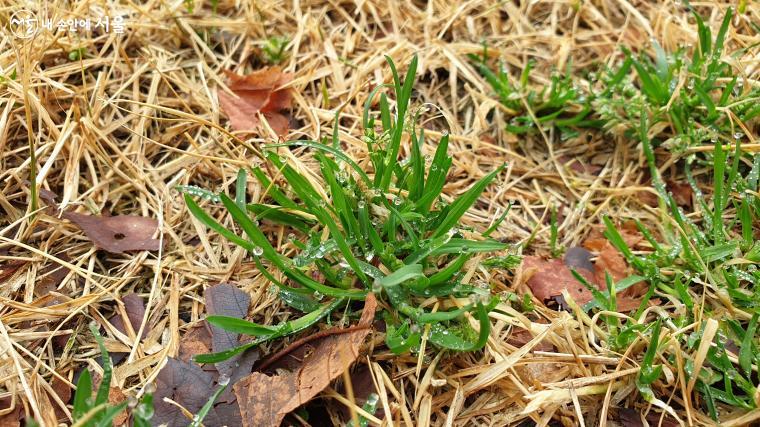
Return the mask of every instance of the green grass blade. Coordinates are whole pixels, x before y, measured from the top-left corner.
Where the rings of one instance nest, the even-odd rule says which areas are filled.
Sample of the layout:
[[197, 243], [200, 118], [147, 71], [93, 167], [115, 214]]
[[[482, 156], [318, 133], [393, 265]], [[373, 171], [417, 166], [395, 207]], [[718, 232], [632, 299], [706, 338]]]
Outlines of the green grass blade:
[[486, 175], [452, 203], [447, 211], [441, 213], [442, 219], [439, 215], [439, 222], [432, 236], [433, 237], [440, 237], [446, 233], [457, 224], [460, 219], [475, 202], [488, 185], [503, 169], [505, 165], [501, 165], [497, 169]]

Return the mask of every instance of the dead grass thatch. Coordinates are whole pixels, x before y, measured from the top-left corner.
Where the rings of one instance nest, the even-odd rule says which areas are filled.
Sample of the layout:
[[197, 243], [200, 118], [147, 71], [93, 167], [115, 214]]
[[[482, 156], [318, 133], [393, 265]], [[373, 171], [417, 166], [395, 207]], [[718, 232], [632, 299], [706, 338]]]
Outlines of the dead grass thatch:
[[[196, 0], [191, 14], [183, 1], [141, 3], [79, 0], [37, 2], [53, 20], [122, 15], [126, 21], [125, 33], [43, 30], [33, 39], [21, 40], [8, 33], [9, 16], [28, 3], [11, 0], [0, 8], [0, 73], [6, 77], [0, 84], [0, 208], [4, 219], [0, 225], [0, 398], [48, 425], [55, 425], [56, 411], [71, 415], [53, 388], [73, 384], [75, 374], [85, 366], [98, 371], [97, 346], [85, 327], [91, 319], [106, 327], [108, 351], [128, 354], [115, 368], [114, 384], [133, 397], [143, 394], [169, 356], [176, 355], [180, 336], [204, 314], [202, 293], [209, 284], [232, 281], [251, 294], [253, 320], [268, 324], [289, 316], [244, 252], [202, 226], [190, 216], [175, 186], [192, 184], [218, 191], [233, 185], [238, 167], [259, 161], [251, 147], [271, 141], [273, 135], [241, 140], [225, 131], [215, 92], [225, 81], [223, 69], [244, 73], [262, 66], [260, 50], [266, 38], [280, 34], [292, 39], [284, 69], [294, 72], [291, 138], [314, 138], [331, 133], [335, 111], [341, 108], [340, 134], [345, 150], [358, 160], [365, 160], [361, 129], [362, 107], [372, 87], [392, 80], [382, 55], [392, 56], [401, 67], [417, 52], [421, 71], [412, 102], [432, 106], [425, 116], [431, 136], [449, 128], [455, 164], [445, 194], [455, 195], [506, 160], [510, 166], [465, 219], [466, 224], [482, 230], [512, 202], [515, 206], [493, 236], [518, 245], [532, 239], [530, 252], [547, 253], [550, 208], [558, 209], [560, 244], [568, 246], [580, 243], [599, 222], [601, 213], [657, 223], [657, 214], [640, 201], [641, 193], [649, 190], [642, 155], [633, 142], [613, 134], [591, 133], [562, 143], [552, 132], [525, 139], [503, 132], [503, 113], [486, 84], [466, 59], [466, 54], [481, 52], [483, 40], [517, 73], [530, 58], [538, 61], [532, 80], [544, 84], [552, 70], [571, 64], [573, 71], [620, 58], [619, 44], [640, 47], [652, 36], [668, 48], [697, 40], [689, 15], [679, 4], [641, 1], [455, 2], [434, 0], [427, 2], [220, 1], [214, 14], [209, 2]], [[637, 341], [626, 354], [612, 354], [600, 345], [602, 331], [585, 314], [556, 312], [538, 305], [531, 317], [505, 306], [508, 315], [492, 314], [494, 326], [486, 349], [481, 353], [394, 357], [378, 344], [365, 360], [377, 385], [386, 419], [369, 418], [373, 425], [516, 425], [527, 419], [544, 426], [553, 421], [566, 425], [614, 425], [617, 408], [646, 408], [632, 383], [638, 370], [636, 359], [648, 343]], [[44, 210], [28, 210], [31, 142], [36, 152], [36, 176], [42, 190], [57, 194], [61, 207], [83, 213], [134, 214], [158, 219], [164, 247], [161, 251], [111, 255], [97, 250], [76, 226]], [[144, 342], [115, 330], [105, 320], [124, 311], [120, 296], [132, 291], [144, 297], [152, 331]], [[758, 41], [746, 20], [760, 21], [758, 9], [740, 17], [729, 33], [729, 44], [742, 48]], [[521, 274], [499, 273], [491, 277], [473, 268], [469, 276], [490, 281], [496, 291], [527, 291]], [[341, 391], [329, 390], [323, 395], [334, 418], [343, 405], [355, 406]], [[670, 375], [671, 402], [683, 407], [684, 378]], [[690, 425], [710, 424], [708, 417], [693, 407], [676, 415]], [[727, 5], [704, 2], [700, 7], [714, 25]], [[567, 165], [569, 161], [600, 167], [595, 175]], [[757, 56], [746, 55], [744, 66], [748, 75], [758, 68]], [[308, 155], [296, 150], [293, 155], [308, 168], [312, 163]], [[229, 226], [232, 220], [219, 209], [215, 216]], [[249, 191], [254, 200], [262, 191], [251, 181]], [[285, 345], [280, 341], [261, 350], [269, 353]], [[82, 49], [82, 60], [70, 60], [70, 52]], [[725, 413], [725, 419], [757, 416]]]

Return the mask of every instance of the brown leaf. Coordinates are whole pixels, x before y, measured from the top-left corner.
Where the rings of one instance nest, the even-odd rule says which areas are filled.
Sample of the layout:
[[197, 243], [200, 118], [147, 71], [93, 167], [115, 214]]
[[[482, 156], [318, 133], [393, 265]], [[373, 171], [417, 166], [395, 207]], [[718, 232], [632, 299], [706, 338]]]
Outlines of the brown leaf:
[[[540, 300], [545, 301], [556, 295], [561, 295], [563, 290], [567, 289], [568, 292], [577, 303], [584, 304], [592, 300], [592, 295], [572, 274], [570, 268], [560, 259], [547, 260], [534, 256], [525, 256], [523, 259], [522, 270], [529, 273], [533, 272], [527, 283], [534, 296]], [[590, 282], [594, 282], [592, 272], [585, 269], [579, 268], [575, 270]]]
[[[70, 386], [65, 382], [61, 380], [57, 377], [54, 377], [51, 383], [51, 387], [53, 390], [64, 404], [67, 404], [71, 398], [72, 390]], [[63, 420], [66, 416], [62, 409], [59, 406], [51, 397], [51, 402], [53, 402], [54, 408], [55, 413], [58, 420]]]
[[[642, 427], [645, 425], [640, 414], [637, 410], [629, 408], [620, 408], [618, 411], [618, 421], [622, 427]], [[653, 411], [650, 411], [645, 417], [647, 424], [651, 426], [674, 427], [679, 426], [678, 422], [670, 416], [666, 414], [664, 416]]]
[[[121, 298], [127, 318], [129, 319], [129, 324], [135, 334], [138, 332], [144, 316], [145, 314], [145, 306], [144, 301], [141, 297], [134, 293], [130, 293]], [[118, 330], [125, 335], [130, 336], [127, 332], [126, 326], [123, 317], [120, 313], [113, 316], [110, 320], [111, 324]], [[144, 339], [151, 328], [146, 324], [140, 339]]]
[[211, 334], [205, 322], [205, 321], [191, 328], [184, 334], [180, 340], [178, 354], [179, 359], [185, 362], [191, 362], [192, 357], [198, 354], [212, 353]]
[[98, 247], [112, 253], [122, 253], [128, 251], [140, 251], [145, 250], [154, 251], [160, 249], [160, 240], [152, 237], [158, 228], [157, 220], [150, 218], [126, 215], [107, 217], [87, 215], [73, 212], [63, 212], [62, 217], [76, 223], [94, 243]]
[[284, 73], [277, 67], [260, 69], [248, 75], [242, 76], [228, 71], [224, 71], [229, 79], [228, 86], [236, 97], [223, 90], [217, 90], [220, 107], [229, 118], [231, 127], [235, 130], [257, 132], [261, 126], [259, 114], [263, 115], [272, 129], [279, 135], [285, 135], [288, 131], [288, 118], [283, 114], [283, 110], [290, 108], [292, 97], [289, 88], [279, 89], [292, 80], [292, 73]]
[[606, 284], [606, 273], [609, 273], [615, 283], [629, 276], [630, 272], [624, 257], [608, 240], [600, 250], [594, 265], [594, 276], [597, 284]]
[[[531, 332], [526, 329], [518, 327], [514, 327], [511, 332], [506, 342], [518, 348], [522, 347], [534, 338], [534, 336]], [[550, 343], [544, 341], [540, 341], [532, 350], [545, 351], [549, 352], [554, 350], [554, 346]]]
[[[208, 315], [219, 315], [239, 318], [242, 319], [247, 315], [250, 302], [250, 298], [249, 294], [239, 289], [235, 286], [231, 284], [226, 283], [210, 287], [205, 291], [205, 295], [206, 308]], [[218, 327], [210, 325], [213, 352], [219, 352], [231, 349], [240, 345], [239, 338], [239, 334], [226, 331]], [[220, 375], [232, 377], [233, 370], [243, 356], [239, 354], [227, 360], [220, 362], [215, 365]]]
[[[20, 421], [23, 415], [23, 405], [17, 397], [13, 409], [4, 415], [0, 415], [0, 427], [18, 427], [21, 425]], [[0, 401], [0, 414], [11, 408], [11, 398], [2, 398]]]
[[603, 168], [601, 166], [581, 161], [578, 157], [572, 157], [568, 155], [564, 155], [559, 157], [559, 161], [567, 167], [577, 173], [582, 174], [595, 175], [599, 173]]
[[[110, 387], [109, 392], [108, 401], [111, 406], [116, 406], [127, 400], [127, 397], [120, 388], [116, 387]], [[118, 414], [113, 420], [113, 425], [118, 426], [125, 425], [129, 417], [128, 411], [124, 410]]]
[[[69, 273], [69, 268], [63, 265], [53, 262], [42, 269], [39, 274], [37, 282], [35, 283], [34, 292], [36, 296], [43, 297], [56, 290], [63, 280]], [[65, 262], [69, 262], [69, 258], [65, 253], [57, 254], [58, 258]], [[51, 303], [59, 303], [58, 299], [54, 299]]]
[[27, 263], [26, 261], [19, 261], [13, 262], [7, 261], [0, 264], [0, 283], [4, 282], [14, 275], [17, 271]]
[[[361, 344], [369, 333], [369, 328], [340, 334], [331, 335], [318, 342], [312, 353], [303, 359], [300, 367], [293, 371], [271, 376], [258, 372], [254, 373], [237, 383], [234, 387], [241, 410], [244, 426], [277, 427], [287, 414], [316, 396], [336, 378], [342, 374], [358, 357]], [[377, 303], [373, 295], [368, 293], [359, 325], [369, 327], [372, 323]]]
[[[164, 401], [165, 396], [178, 403], [193, 414], [197, 413], [212, 395], [215, 390], [213, 374], [205, 371], [195, 364], [183, 362], [173, 358], [169, 358], [166, 364], [156, 378], [156, 391], [154, 395], [155, 412], [152, 421], [154, 425], [164, 424], [170, 426], [189, 425], [189, 420], [176, 405]], [[215, 406], [209, 412], [203, 422], [208, 426], [218, 426], [227, 425], [231, 427], [240, 424], [239, 419], [237, 424], [228, 420], [221, 422]]]
[[[602, 290], [606, 289], [606, 282], [604, 278], [604, 268], [621, 268], [612, 252], [605, 252], [606, 256], [611, 258], [611, 261], [603, 261], [600, 267], [598, 258], [593, 272], [577, 264], [581, 261], [575, 259], [562, 261], [557, 259], [547, 260], [533, 256], [525, 256], [522, 265], [523, 271], [532, 274], [526, 283], [535, 297], [543, 301], [555, 298], [562, 301], [561, 297], [563, 290], [567, 291], [576, 303], [583, 305], [593, 300], [593, 294], [572, 275], [571, 267], [579, 273], [591, 284]], [[640, 301], [639, 297], [640, 286], [647, 286], [643, 283], [633, 286], [617, 294], [617, 308], [621, 311], [629, 311], [638, 307]], [[623, 264], [627, 267], [623, 259]]]
[[667, 188], [672, 194], [674, 199], [678, 205], [683, 206], [691, 206], [692, 204], [693, 189], [689, 183], [678, 182], [671, 180], [666, 181]]

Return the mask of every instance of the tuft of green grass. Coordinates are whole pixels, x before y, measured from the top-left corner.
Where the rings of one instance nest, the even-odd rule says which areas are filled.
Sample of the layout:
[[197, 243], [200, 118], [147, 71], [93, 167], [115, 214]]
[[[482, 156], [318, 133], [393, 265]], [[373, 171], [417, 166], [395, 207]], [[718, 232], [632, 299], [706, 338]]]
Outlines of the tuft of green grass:
[[[549, 87], [536, 89], [529, 86], [530, 63], [515, 83], [502, 66], [496, 73], [486, 65], [487, 55], [470, 57], [513, 118], [506, 130], [517, 134], [535, 131], [540, 126], [555, 126], [565, 133], [563, 118], [575, 121], [568, 125], [571, 133], [587, 126], [620, 133], [639, 142], [660, 202], [662, 224], [658, 238], [640, 223], [636, 226], [653, 249], [647, 253], [633, 252], [608, 216], [603, 218], [607, 237], [637, 273], [616, 283], [607, 275], [607, 290], [599, 290], [574, 271], [575, 278], [591, 292], [594, 299], [582, 309], [600, 311], [604, 341], [611, 351], [625, 352], [640, 339], [648, 343], [635, 384], [643, 399], [677, 416], [665, 401], [672, 391], [660, 380], [665, 367], [677, 372], [682, 360], [686, 376], [694, 379], [694, 400], [716, 421], [723, 406], [753, 410], [756, 406], [757, 382], [760, 304], [760, 273], [756, 267], [760, 259], [760, 244], [755, 242], [760, 206], [757, 195], [760, 172], [760, 156], [742, 151], [743, 128], [752, 129], [760, 116], [760, 88], [742, 84], [743, 78], [729, 58], [744, 54], [744, 49], [726, 53], [725, 41], [734, 11], [730, 7], [716, 31], [707, 26], [701, 16], [693, 11], [699, 42], [696, 46], [667, 52], [653, 39], [647, 52], [635, 53], [623, 47], [624, 58], [619, 64], [589, 73], [586, 80], [554, 76]], [[679, 156], [684, 155], [683, 170], [695, 196], [695, 213], [686, 214], [668, 192], [656, 164], [655, 151], [660, 146]], [[637, 311], [630, 316], [610, 315], [616, 311], [616, 294], [641, 281], [650, 285]], [[694, 176], [693, 169], [712, 170], [712, 194], [705, 195]], [[672, 312], [644, 310], [651, 298], [674, 301], [678, 309]], [[553, 255], [558, 256], [556, 220], [552, 211], [550, 244]], [[718, 319], [719, 332], [706, 338], [704, 332], [709, 318]], [[695, 355], [706, 349], [706, 358], [696, 372]], [[713, 146], [713, 150], [696, 153], [689, 148]], [[545, 100], [562, 99], [563, 105], [555, 105]]]
[[[448, 153], [449, 135], [445, 134], [436, 142], [434, 156], [424, 155], [427, 139], [424, 129], [417, 130], [417, 116], [410, 111], [410, 99], [418, 62], [414, 57], [403, 80], [388, 57], [394, 80], [392, 87], [396, 103], [396, 115], [391, 113], [391, 104], [382, 87], [375, 89], [367, 101], [363, 118], [365, 140], [372, 172], [365, 171], [341, 149], [337, 126], [331, 139], [322, 142], [302, 140], [266, 146], [267, 172], [259, 167], [250, 167], [250, 172], [266, 191], [267, 198], [259, 203], [245, 203], [245, 185], [240, 185], [234, 200], [224, 193], [217, 196], [246, 237], [217, 223], [193, 198], [206, 194], [196, 191], [186, 192], [185, 200], [191, 213], [207, 226], [248, 251], [261, 272], [276, 287], [283, 302], [306, 314], [298, 319], [275, 326], [265, 326], [238, 319], [210, 316], [208, 322], [225, 329], [258, 337], [250, 343], [223, 353], [196, 356], [196, 361], [207, 363], [219, 361], [266, 341], [300, 331], [329, 316], [331, 312], [353, 300], [363, 300], [369, 291], [385, 301], [386, 345], [395, 353], [417, 351], [429, 324], [428, 342], [442, 349], [472, 351], [484, 347], [490, 330], [488, 313], [497, 303], [487, 284], [475, 285], [463, 282], [464, 267], [475, 255], [507, 249], [508, 245], [480, 235], [468, 235], [459, 229], [462, 218], [489, 184], [497, 177], [503, 166], [484, 176], [465, 192], [449, 202], [441, 195], [452, 160]], [[297, 147], [308, 149], [317, 161], [324, 187], [306, 176], [283, 153]], [[269, 224], [284, 226], [289, 230], [287, 257], [274, 248], [266, 231]], [[379, 112], [370, 111], [371, 98], [379, 94]], [[469, 314], [479, 322], [479, 330], [473, 329], [466, 318]], [[441, 302], [439, 311], [431, 311], [432, 301]], [[401, 151], [408, 153], [408, 158], [398, 160]], [[408, 146], [402, 147], [405, 133], [409, 138]], [[244, 182], [246, 174], [241, 171], [238, 182]], [[514, 260], [500, 260], [514, 266]]]
[[718, 138], [730, 141], [743, 139], [744, 135], [738, 123], [750, 124], [760, 118], [760, 88], [744, 83], [744, 79], [730, 63], [729, 57], [743, 54], [746, 48], [737, 50], [727, 55], [724, 46], [733, 11], [729, 7], [719, 29], [714, 34], [698, 13], [694, 12], [699, 42], [695, 47], [682, 47], [673, 52], [666, 52], [654, 38], [650, 44], [651, 52], [634, 53], [623, 46], [624, 60], [619, 64], [588, 73], [586, 79], [573, 79], [569, 70], [563, 78], [554, 73], [549, 87], [533, 88], [529, 85], [532, 64], [528, 63], [515, 83], [502, 65], [495, 72], [488, 66], [486, 50], [482, 56], [471, 56], [471, 60], [492, 88], [502, 104], [512, 117], [506, 127], [507, 131], [518, 134], [534, 131], [540, 126], [556, 126], [564, 137], [571, 137], [578, 134], [580, 129], [601, 127], [607, 130], [621, 131], [635, 139], [643, 113], [652, 125], [663, 123], [656, 135], [651, 135], [654, 146], [663, 146], [676, 153], [681, 153], [690, 147], [714, 143]]
[[[663, 185], [654, 158], [646, 119], [641, 122], [640, 137], [655, 186], [660, 196], [664, 216], [673, 222], [664, 227], [662, 239], [657, 240], [638, 222], [639, 229], [654, 249], [648, 253], [638, 255], [630, 249], [609, 218], [604, 218], [607, 229], [605, 235], [638, 273], [615, 284], [608, 278], [608, 296], [594, 289], [594, 299], [585, 309], [597, 308], [615, 312], [614, 293], [631, 284], [644, 280], [651, 285], [638, 311], [621, 325], [615, 316], [604, 316], [609, 347], [617, 351], [625, 350], [639, 337], [649, 332], [650, 347], [644, 358], [637, 383], [640, 392], [646, 400], [667, 410], [668, 406], [656, 398], [658, 388], [668, 395], [667, 387], [658, 383], [663, 368], [653, 365], [655, 351], [675, 370], [679, 359], [685, 359], [685, 372], [690, 377], [696, 376], [695, 389], [701, 396], [699, 400], [713, 419], [718, 420], [719, 403], [745, 409], [756, 408], [754, 372], [760, 364], [758, 345], [757, 323], [760, 306], [760, 273], [757, 268], [760, 246], [753, 240], [760, 215], [760, 201], [757, 196], [760, 156], [743, 152], [739, 141], [729, 153], [719, 140], [705, 162], [713, 166], [712, 197], [706, 197], [691, 176], [692, 161], [686, 161], [685, 172], [693, 188], [699, 209], [695, 215], [686, 215]], [[645, 303], [654, 296], [681, 302], [684, 307], [669, 317], [658, 313], [654, 329], [643, 314]], [[696, 373], [693, 358], [701, 344], [705, 319], [719, 319], [719, 330], [710, 343], [705, 362]], [[657, 346], [661, 326], [667, 329], [670, 345]], [[718, 296], [707, 303], [704, 297], [705, 292]], [[575, 275], [580, 281], [590, 287], [580, 275]], [[741, 344], [732, 351], [730, 343]]]
[[484, 46], [483, 55], [470, 55], [471, 61], [491, 87], [510, 117], [506, 130], [515, 134], [535, 133], [538, 129], [547, 126], [556, 126], [560, 131], [563, 138], [577, 136], [576, 127], [599, 127], [599, 121], [590, 119], [592, 97], [572, 80], [569, 63], [566, 74], [562, 76], [556, 72], [552, 73], [550, 85], [534, 89], [530, 84], [530, 75], [534, 66], [534, 61], [528, 61], [516, 82], [514, 81], [503, 64], [499, 64], [497, 70], [493, 71], [488, 64], [488, 49]]
[[290, 41], [288, 37], [284, 36], [273, 36], [266, 40], [262, 49], [264, 61], [270, 64], [278, 64], [284, 61], [287, 57], [287, 47]]

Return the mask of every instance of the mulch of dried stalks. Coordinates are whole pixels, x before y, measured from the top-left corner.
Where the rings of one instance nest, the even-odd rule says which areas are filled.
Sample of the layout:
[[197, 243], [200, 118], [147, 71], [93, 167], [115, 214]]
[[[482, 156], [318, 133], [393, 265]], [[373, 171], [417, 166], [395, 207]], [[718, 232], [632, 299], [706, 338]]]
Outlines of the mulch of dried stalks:
[[[97, 345], [85, 327], [92, 319], [101, 324], [124, 308], [119, 296], [133, 291], [143, 297], [155, 332], [145, 342], [105, 329], [109, 351], [129, 354], [115, 368], [114, 384], [133, 396], [141, 396], [169, 357], [176, 355], [181, 336], [204, 315], [203, 292], [209, 285], [231, 281], [252, 295], [252, 320], [272, 324], [292, 315], [268, 290], [269, 285], [243, 251], [203, 227], [191, 217], [174, 186], [187, 183], [213, 190], [231, 189], [239, 167], [256, 161], [250, 147], [274, 140], [269, 134], [241, 143], [223, 130], [228, 121], [220, 112], [215, 91], [225, 80], [223, 69], [246, 73], [261, 66], [260, 49], [267, 36], [284, 35], [293, 40], [284, 68], [295, 73], [291, 139], [330, 135], [336, 109], [342, 109], [340, 136], [346, 150], [356, 159], [366, 159], [361, 133], [362, 106], [372, 87], [392, 80], [382, 55], [391, 56], [402, 69], [414, 53], [419, 54], [419, 77], [412, 102], [433, 104], [427, 116], [431, 137], [448, 127], [452, 135], [453, 171], [444, 192], [452, 197], [506, 160], [510, 165], [465, 218], [466, 224], [482, 231], [511, 201], [515, 205], [494, 236], [518, 245], [535, 236], [526, 253], [548, 253], [550, 209], [559, 209], [561, 245], [578, 245], [599, 222], [602, 212], [655, 224], [656, 214], [639, 200], [649, 190], [642, 155], [633, 142], [609, 134], [591, 133], [563, 143], [550, 132], [523, 139], [503, 132], [504, 113], [465, 55], [481, 52], [484, 39], [517, 74], [530, 58], [538, 61], [532, 80], [544, 84], [552, 69], [564, 69], [569, 62], [574, 70], [620, 58], [619, 44], [641, 47], [654, 36], [667, 48], [697, 41], [688, 12], [677, 5], [630, 1], [558, 2], [420, 2], [220, 1], [215, 15], [208, 2], [197, 2], [191, 15], [182, 1], [137, 4], [75, 0], [44, 2], [52, 16], [67, 18], [122, 14], [127, 20], [125, 35], [44, 31], [27, 43], [5, 34], [0, 39], [0, 67], [6, 77], [15, 68], [19, 77], [0, 85], [0, 207], [4, 218], [0, 232], [0, 258], [3, 268], [20, 265], [0, 286], [0, 395], [36, 418], [49, 421], [59, 407], [52, 385], [73, 384], [75, 373], [85, 367], [99, 371]], [[638, 359], [648, 343], [638, 340], [626, 354], [613, 354], [599, 346], [599, 332], [587, 316], [554, 311], [537, 302], [538, 310], [530, 317], [505, 307], [512, 317], [493, 313], [494, 328], [485, 351], [472, 354], [438, 354], [428, 347], [426, 357], [394, 357], [379, 344], [361, 360], [380, 382], [380, 406], [390, 412], [382, 422], [371, 417], [372, 425], [515, 425], [530, 419], [539, 425], [617, 425], [617, 408], [647, 409], [634, 387]], [[28, 211], [29, 135], [37, 151], [40, 186], [57, 194], [62, 207], [84, 213], [134, 214], [159, 219], [163, 251], [111, 254], [97, 250], [75, 225], [46, 211]], [[496, 291], [527, 292], [521, 274], [472, 272], [472, 280], [489, 280]], [[334, 421], [350, 400], [338, 385], [321, 396]], [[729, 33], [729, 44], [742, 47], [750, 42], [746, 14]], [[676, 376], [663, 394], [679, 409], [684, 382]], [[722, 17], [727, 4], [702, 4], [713, 25]], [[698, 425], [710, 422], [695, 409], [678, 413], [685, 422]], [[0, 9], [3, 23], [23, 4], [10, 2]], [[569, 161], [600, 166], [598, 174], [567, 165]], [[87, 51], [82, 61], [70, 61], [67, 53], [81, 47]], [[287, 344], [281, 341], [262, 347], [262, 352], [274, 352]], [[251, 180], [248, 193], [255, 201], [262, 190]], [[214, 215], [229, 227], [232, 220], [219, 208]], [[310, 166], [309, 155], [296, 150], [294, 156]], [[726, 407], [725, 420], [739, 416]], [[62, 264], [66, 275], [53, 273]]]

